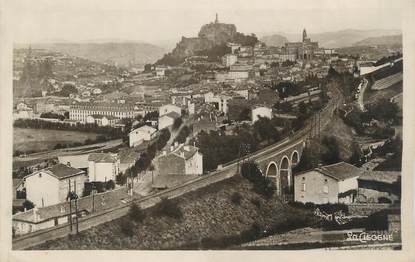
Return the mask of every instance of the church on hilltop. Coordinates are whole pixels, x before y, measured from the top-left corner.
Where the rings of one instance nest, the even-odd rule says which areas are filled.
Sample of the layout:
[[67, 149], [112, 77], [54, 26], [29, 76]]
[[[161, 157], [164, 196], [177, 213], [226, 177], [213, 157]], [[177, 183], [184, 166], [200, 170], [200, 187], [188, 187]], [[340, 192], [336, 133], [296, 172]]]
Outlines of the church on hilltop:
[[304, 60], [308, 60], [313, 58], [314, 57], [314, 53], [319, 49], [318, 44], [318, 42], [312, 42], [310, 38], [307, 35], [306, 29], [304, 29], [303, 32], [302, 38], [302, 42], [290, 42], [286, 43], [284, 48], [287, 55], [294, 55], [296, 59]]

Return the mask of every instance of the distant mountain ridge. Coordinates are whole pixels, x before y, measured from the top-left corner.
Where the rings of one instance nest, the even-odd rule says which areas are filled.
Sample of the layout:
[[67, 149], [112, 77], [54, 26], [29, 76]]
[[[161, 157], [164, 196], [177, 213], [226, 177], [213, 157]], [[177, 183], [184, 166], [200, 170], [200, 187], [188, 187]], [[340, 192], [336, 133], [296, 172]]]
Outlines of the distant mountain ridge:
[[44, 49], [64, 53], [70, 55], [88, 59], [95, 62], [104, 63], [116, 64], [119, 66], [126, 66], [131, 65], [140, 66], [149, 63], [153, 63], [163, 56], [165, 49], [152, 44], [130, 41], [121, 42], [123, 40], [117, 40], [117, 42], [95, 42], [67, 43], [68, 42], [60, 43], [37, 43], [30, 45], [34, 48]]
[[362, 46], [381, 45], [402, 45], [402, 35], [392, 35], [390, 36], [370, 37], [360, 41], [354, 44], [356, 46]]
[[[382, 37], [396, 35], [400, 35], [402, 31], [398, 30], [383, 30], [385, 29], [366, 30], [346, 29], [344, 30], [336, 31], [320, 33], [313, 33], [308, 31], [308, 35], [312, 41], [319, 41], [319, 46], [329, 48], [336, 48], [352, 46], [360, 41], [364, 40], [368, 38], [377, 37]], [[279, 32], [278, 33], [272, 34], [267, 35], [263, 34], [262, 39], [268, 39], [275, 35], [285, 37], [291, 42], [301, 41], [302, 34], [299, 31], [298, 34]]]

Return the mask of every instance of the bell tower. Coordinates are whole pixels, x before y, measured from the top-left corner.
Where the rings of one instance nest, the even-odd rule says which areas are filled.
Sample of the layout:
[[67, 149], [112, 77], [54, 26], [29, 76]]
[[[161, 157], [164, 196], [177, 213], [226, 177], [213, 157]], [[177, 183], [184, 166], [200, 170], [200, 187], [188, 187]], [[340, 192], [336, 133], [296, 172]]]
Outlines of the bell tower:
[[303, 36], [302, 40], [304, 43], [307, 38], [307, 33], [305, 27], [303, 30]]
[[217, 12], [215, 18], [215, 23], [219, 23], [218, 16]]

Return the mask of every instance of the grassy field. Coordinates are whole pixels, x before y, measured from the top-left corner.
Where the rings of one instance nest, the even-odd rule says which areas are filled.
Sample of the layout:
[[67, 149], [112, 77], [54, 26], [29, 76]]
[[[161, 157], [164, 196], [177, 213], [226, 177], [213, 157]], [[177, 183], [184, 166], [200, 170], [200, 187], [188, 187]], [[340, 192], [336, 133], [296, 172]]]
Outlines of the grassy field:
[[71, 144], [77, 142], [83, 142], [87, 139], [95, 139], [98, 135], [94, 133], [89, 133], [73, 131], [48, 130], [46, 129], [32, 129], [14, 128], [14, 134], [13, 143], [14, 151], [18, 150], [23, 152], [32, 151], [41, 151], [53, 149], [56, 144]]

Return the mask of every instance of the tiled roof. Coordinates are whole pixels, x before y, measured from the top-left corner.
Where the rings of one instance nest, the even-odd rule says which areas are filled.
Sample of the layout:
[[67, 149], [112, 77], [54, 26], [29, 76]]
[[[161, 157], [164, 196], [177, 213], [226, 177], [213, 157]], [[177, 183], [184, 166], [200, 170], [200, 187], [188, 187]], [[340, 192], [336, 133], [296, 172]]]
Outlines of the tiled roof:
[[362, 170], [350, 164], [344, 162], [340, 162], [334, 164], [323, 166], [316, 169], [318, 171], [337, 180], [343, 180], [354, 177], [358, 177], [362, 174]]
[[178, 156], [182, 157], [182, 154], [186, 160], [190, 158], [196, 153], [198, 152], [198, 148], [193, 146], [187, 145], [186, 146], [182, 146], [178, 148], [174, 151], [172, 152]]
[[91, 153], [88, 158], [88, 161], [91, 161], [103, 163], [113, 163], [117, 161], [118, 160], [118, 156], [116, 154], [106, 153]]
[[69, 162], [71, 167], [78, 168], [88, 168], [88, 160], [89, 154], [83, 154], [79, 155], [68, 155], [58, 156], [58, 161], [63, 164], [67, 164]]
[[181, 116], [176, 112], [170, 112], [166, 114], [161, 116], [160, 118], [167, 117], [169, 117], [175, 119], [179, 118]]
[[134, 132], [138, 130], [149, 131], [152, 133], [156, 132], [157, 130], [154, 128], [147, 125], [146, 125], [139, 127], [131, 131], [130, 133]]
[[[44, 169], [40, 170], [39, 172], [45, 172], [59, 179], [61, 179], [74, 176], [77, 175], [81, 175], [85, 172], [79, 169], [75, 168], [59, 163], [51, 167]], [[35, 172], [27, 176], [30, 176], [38, 172]]]

